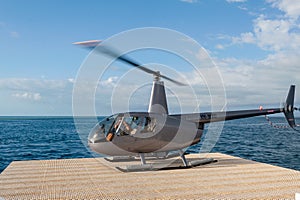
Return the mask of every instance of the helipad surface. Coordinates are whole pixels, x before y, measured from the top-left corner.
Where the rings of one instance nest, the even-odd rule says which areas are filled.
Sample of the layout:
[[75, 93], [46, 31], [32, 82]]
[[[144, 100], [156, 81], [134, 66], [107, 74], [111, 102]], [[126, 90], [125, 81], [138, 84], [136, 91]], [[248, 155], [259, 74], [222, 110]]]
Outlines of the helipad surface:
[[[189, 169], [169, 170], [142, 172], [134, 172], [126, 173], [116, 170], [112, 165], [120, 165], [120, 163], [111, 163], [101, 158], [67, 159], [57, 160], [19, 161], [12, 162], [0, 175], [0, 199], [115, 199], [295, 199], [295, 193], [300, 193], [300, 172], [270, 165], [247, 160], [219, 153], [211, 153], [206, 156], [217, 159], [218, 162]], [[188, 160], [197, 158], [200, 154], [191, 154], [187, 156]], [[134, 161], [129, 163], [139, 164]]]

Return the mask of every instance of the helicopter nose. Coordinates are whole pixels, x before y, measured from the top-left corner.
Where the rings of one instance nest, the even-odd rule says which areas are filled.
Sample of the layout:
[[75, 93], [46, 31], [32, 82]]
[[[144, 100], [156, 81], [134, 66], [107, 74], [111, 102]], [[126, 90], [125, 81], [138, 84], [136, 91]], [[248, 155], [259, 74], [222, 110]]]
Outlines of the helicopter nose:
[[94, 143], [98, 143], [104, 140], [105, 140], [105, 138], [102, 134], [94, 133], [95, 134], [90, 134], [90, 136], [88, 138], [88, 142], [94, 144]]
[[94, 144], [95, 143], [102, 142], [100, 141], [105, 140], [104, 133], [102, 129], [97, 125], [91, 130], [91, 132], [89, 134], [88, 139], [88, 143]]
[[88, 143], [94, 144], [95, 143], [95, 139], [93, 138], [88, 138]]

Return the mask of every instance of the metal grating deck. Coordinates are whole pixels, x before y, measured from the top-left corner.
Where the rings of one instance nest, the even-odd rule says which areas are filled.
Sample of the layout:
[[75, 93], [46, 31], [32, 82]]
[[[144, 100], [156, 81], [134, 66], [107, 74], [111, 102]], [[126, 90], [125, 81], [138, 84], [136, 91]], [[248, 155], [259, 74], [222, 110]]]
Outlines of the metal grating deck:
[[[111, 163], [101, 158], [67, 159], [57, 160], [17, 161], [11, 163], [0, 175], [0, 199], [115, 199], [294, 199], [297, 192], [300, 193], [300, 172], [257, 162], [246, 160], [240, 158], [218, 153], [211, 153], [206, 156], [217, 159], [218, 162], [189, 169], [169, 170], [142, 172], [136, 172], [124, 173], [117, 170], [112, 166], [121, 164], [119, 163]], [[199, 154], [191, 154], [186, 157], [190, 160], [199, 157]]]

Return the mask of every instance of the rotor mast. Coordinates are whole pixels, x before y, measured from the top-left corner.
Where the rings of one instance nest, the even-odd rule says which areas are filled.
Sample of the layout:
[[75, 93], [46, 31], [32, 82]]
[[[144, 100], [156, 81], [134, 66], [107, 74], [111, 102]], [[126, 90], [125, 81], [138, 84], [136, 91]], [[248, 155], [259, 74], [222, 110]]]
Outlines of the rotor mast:
[[151, 113], [168, 114], [168, 109], [166, 95], [165, 91], [164, 82], [160, 80], [162, 78], [160, 78], [161, 76], [159, 71], [158, 71], [154, 74], [153, 75], [153, 83], [152, 88], [149, 105], [148, 112]]

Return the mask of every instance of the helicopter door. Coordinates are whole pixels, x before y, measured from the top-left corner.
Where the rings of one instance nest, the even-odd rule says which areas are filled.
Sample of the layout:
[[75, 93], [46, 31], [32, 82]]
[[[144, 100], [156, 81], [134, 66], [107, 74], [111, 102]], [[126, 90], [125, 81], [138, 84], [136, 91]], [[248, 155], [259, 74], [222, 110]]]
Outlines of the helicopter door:
[[156, 119], [154, 118], [146, 117], [145, 120], [145, 124], [144, 128], [145, 132], [153, 132], [155, 131], [156, 123]]
[[133, 116], [132, 119], [132, 121], [130, 125], [131, 131], [130, 130], [130, 135], [135, 135], [133, 134], [139, 133], [154, 132], [156, 124], [156, 120], [155, 118], [151, 118], [147, 116]]
[[133, 135], [138, 132], [140, 132], [141, 129], [143, 129], [144, 119], [144, 117], [134, 116], [124, 116], [116, 119], [115, 123], [111, 131], [111, 132], [116, 134], [118, 136]]

